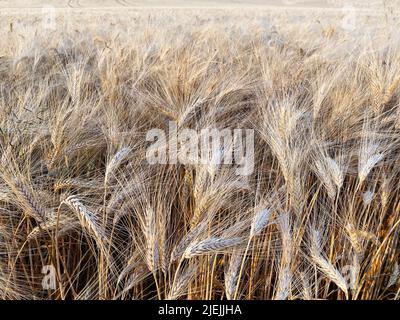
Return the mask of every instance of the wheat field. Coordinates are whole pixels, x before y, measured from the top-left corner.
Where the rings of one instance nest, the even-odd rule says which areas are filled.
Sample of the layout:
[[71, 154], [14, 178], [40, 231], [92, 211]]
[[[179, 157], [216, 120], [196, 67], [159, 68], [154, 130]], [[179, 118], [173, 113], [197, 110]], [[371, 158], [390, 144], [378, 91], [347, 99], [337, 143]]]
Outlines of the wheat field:
[[[50, 25], [39, 11], [20, 12], [16, 9], [0, 11], [0, 202], [0, 299], [240, 299], [259, 300], [334, 299], [400, 299], [400, 263], [400, 67], [399, 8], [385, 1], [375, 9], [357, 10], [348, 22], [340, 9], [224, 8], [203, 9], [147, 8], [81, 10], [57, 8]], [[189, 163], [150, 164], [147, 160], [147, 131], [156, 128], [167, 131], [170, 122], [177, 122], [178, 129], [241, 128], [254, 131], [253, 171], [247, 175], [238, 175], [232, 165]], [[48, 287], [46, 269], [54, 272], [55, 282]]]

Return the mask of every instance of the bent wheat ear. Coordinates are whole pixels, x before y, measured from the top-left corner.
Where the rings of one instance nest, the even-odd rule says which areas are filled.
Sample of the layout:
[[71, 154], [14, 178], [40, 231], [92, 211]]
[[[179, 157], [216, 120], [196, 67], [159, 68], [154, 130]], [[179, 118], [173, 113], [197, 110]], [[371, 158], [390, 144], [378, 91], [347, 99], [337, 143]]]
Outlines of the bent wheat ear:
[[267, 225], [271, 214], [271, 211], [269, 209], [265, 209], [258, 211], [254, 216], [252, 222], [250, 236], [253, 237], [259, 235]]
[[302, 296], [304, 300], [311, 300], [312, 298], [312, 292], [309, 280], [309, 278], [306, 272], [301, 272], [300, 275], [301, 280], [302, 284]]
[[243, 238], [234, 238], [228, 239], [222, 238], [213, 237], [200, 241], [196, 241], [190, 244], [186, 249], [183, 256], [187, 259], [197, 256], [205, 254], [216, 253], [238, 245], [244, 242]]
[[35, 200], [32, 195], [28, 190], [21, 182], [17, 180], [13, 180], [13, 183], [11, 184], [11, 188], [21, 203], [21, 205], [25, 211], [25, 213], [35, 219], [37, 222], [41, 223], [46, 220], [46, 215], [45, 211]]
[[234, 297], [237, 286], [240, 268], [241, 267], [242, 257], [238, 252], [236, 252], [231, 256], [228, 269], [225, 275], [224, 284], [225, 282], [225, 290], [226, 296], [228, 300], [232, 300]]
[[325, 258], [321, 255], [317, 253], [312, 253], [311, 257], [315, 263], [324, 274], [342, 290], [345, 294], [347, 299], [348, 299], [348, 287], [347, 283], [345, 279], [339, 271]]
[[196, 266], [191, 265], [186, 268], [187, 269], [179, 274], [178, 273], [178, 278], [174, 282], [168, 294], [166, 299], [169, 300], [175, 300], [184, 295], [187, 289], [188, 285], [193, 278], [196, 272]]
[[157, 267], [158, 261], [158, 248], [156, 238], [156, 219], [154, 210], [150, 207], [147, 207], [146, 209], [144, 221], [144, 234], [146, 242], [146, 254], [145, 252], [146, 263], [150, 271], [155, 271]]
[[290, 221], [290, 217], [288, 213], [282, 213], [279, 217], [277, 222], [281, 233], [282, 243], [282, 251], [280, 261], [280, 270], [279, 270], [277, 287], [275, 295], [275, 300], [284, 300], [288, 298], [290, 293], [290, 287], [292, 279], [291, 264], [293, 248], [292, 245], [292, 227]]
[[28, 236], [26, 241], [30, 241], [39, 237], [44, 233], [53, 231], [58, 227], [59, 232], [58, 233], [59, 236], [63, 234], [69, 230], [73, 229], [78, 226], [74, 218], [67, 216], [62, 216], [58, 219], [56, 215], [52, 217], [47, 221], [34, 228]]
[[315, 172], [322, 182], [327, 191], [329, 197], [333, 199], [342, 186], [344, 179], [344, 168], [342, 168], [337, 161], [326, 155], [323, 154], [315, 160]]
[[205, 229], [207, 225], [204, 221], [199, 224], [191, 231], [185, 235], [185, 236], [174, 248], [171, 253], [170, 259], [170, 263], [174, 262], [175, 261], [182, 256], [187, 248]]
[[336, 195], [336, 190], [335, 186], [327, 169], [325, 162], [321, 161], [316, 161], [315, 164], [316, 170], [319, 177], [328, 194], [329, 197], [333, 199]]
[[367, 191], [362, 194], [363, 202], [365, 206], [369, 205], [372, 201], [375, 195], [372, 191], [369, 190]]
[[140, 270], [135, 270], [129, 277], [127, 282], [124, 286], [122, 291], [121, 294], [125, 294], [135, 286], [139, 284], [142, 281], [148, 276], [148, 272], [145, 271], [145, 269], [138, 269]]
[[71, 208], [75, 212], [76, 212], [83, 227], [88, 230], [89, 234], [92, 234], [98, 242], [101, 247], [106, 239], [104, 230], [99, 226], [95, 219], [94, 214], [87, 209], [76, 196], [70, 196], [62, 201], [60, 205], [64, 204]]
[[131, 149], [126, 147], [123, 147], [115, 154], [107, 166], [105, 174], [105, 183], [107, 183], [109, 178], [109, 176], [121, 163], [125, 158], [131, 151]]
[[339, 189], [342, 187], [344, 179], [343, 169], [340, 167], [336, 160], [333, 159], [329, 157], [326, 157], [325, 161], [326, 161], [328, 167], [333, 181], [338, 189]]
[[385, 178], [383, 182], [381, 187], [381, 191], [380, 195], [382, 206], [384, 209], [386, 208], [389, 202], [390, 196], [390, 183], [389, 179]]
[[126, 276], [128, 274], [134, 269], [144, 263], [142, 261], [140, 258], [140, 254], [139, 251], [138, 251], [134, 253], [128, 261], [125, 266], [122, 270], [118, 276], [117, 281], [117, 283], [120, 283]]
[[348, 285], [345, 279], [342, 275], [333, 265], [328, 259], [324, 258], [321, 252], [321, 245], [318, 238], [318, 232], [313, 229], [311, 248], [311, 257], [313, 261], [324, 274], [333, 282], [345, 293], [346, 299], [348, 299]]
[[391, 274], [388, 282], [387, 287], [388, 288], [394, 285], [398, 282], [400, 278], [400, 274], [399, 265], [396, 261], [395, 264], [393, 268], [393, 270]]
[[366, 240], [371, 241], [376, 245], [377, 244], [379, 244], [379, 240], [377, 236], [370, 232], [362, 230], [355, 230], [358, 236], [359, 237]]
[[291, 280], [292, 276], [291, 272], [289, 268], [290, 267], [285, 267], [283, 271], [282, 269], [280, 272], [277, 289], [274, 299], [277, 300], [285, 300], [289, 297]]
[[357, 255], [360, 256], [362, 255], [364, 250], [359, 240], [359, 236], [355, 227], [353, 224], [354, 223], [348, 223], [345, 228], [349, 236], [350, 242]]
[[383, 159], [384, 155], [382, 153], [379, 153], [372, 155], [365, 161], [361, 162], [359, 168], [359, 178], [361, 184], [365, 179], [366, 179], [370, 172], [377, 163]]

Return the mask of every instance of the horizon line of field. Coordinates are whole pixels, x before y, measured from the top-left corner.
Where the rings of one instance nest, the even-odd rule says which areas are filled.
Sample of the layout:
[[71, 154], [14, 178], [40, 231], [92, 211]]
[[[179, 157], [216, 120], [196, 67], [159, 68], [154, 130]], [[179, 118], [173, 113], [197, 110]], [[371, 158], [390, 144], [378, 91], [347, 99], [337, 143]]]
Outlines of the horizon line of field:
[[[0, 15], [15, 14], [37, 14], [42, 12], [42, 10], [50, 8], [62, 12], [71, 12], [75, 13], [91, 11], [119, 11], [123, 10], [129, 12], [129, 13], [137, 11], [170, 10], [183, 10], [181, 11], [190, 10], [236, 10], [238, 9], [250, 11], [256, 10], [259, 14], [261, 10], [265, 12], [274, 11], [279, 11], [281, 14], [289, 11], [300, 11], [304, 14], [304, 11], [315, 12], [341, 13], [344, 8], [325, 7], [302, 7], [268, 6], [264, 5], [258, 6], [246, 5], [235, 5], [233, 6], [118, 6], [111, 6], [109, 7], [105, 6], [71, 7], [54, 7], [50, 6], [36, 7], [0, 7]], [[380, 13], [384, 12], [384, 8], [355, 8], [357, 13], [372, 14], [376, 15]]]

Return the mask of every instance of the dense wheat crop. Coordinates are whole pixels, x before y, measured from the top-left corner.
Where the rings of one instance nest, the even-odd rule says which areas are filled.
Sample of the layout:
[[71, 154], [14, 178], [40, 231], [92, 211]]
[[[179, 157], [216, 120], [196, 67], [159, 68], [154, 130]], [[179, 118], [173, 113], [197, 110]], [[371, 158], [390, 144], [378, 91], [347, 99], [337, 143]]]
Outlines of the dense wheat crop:
[[[204, 11], [163, 11], [142, 10], [127, 12], [58, 14], [56, 28], [44, 29], [36, 15], [20, 17], [4, 15], [1, 21], [0, 78], [0, 299], [398, 299], [400, 295], [399, 267], [400, 197], [400, 47], [397, 16], [394, 10], [361, 15], [352, 30], [342, 28], [340, 13], [319, 13], [218, 10]], [[170, 122], [176, 122], [178, 129], [237, 128], [254, 130], [254, 168], [250, 175], [238, 175], [233, 165], [190, 163], [149, 164], [146, 155], [148, 150], [147, 131], [156, 128], [167, 131]], [[55, 287], [43, 287], [43, 266], [55, 272]]]

